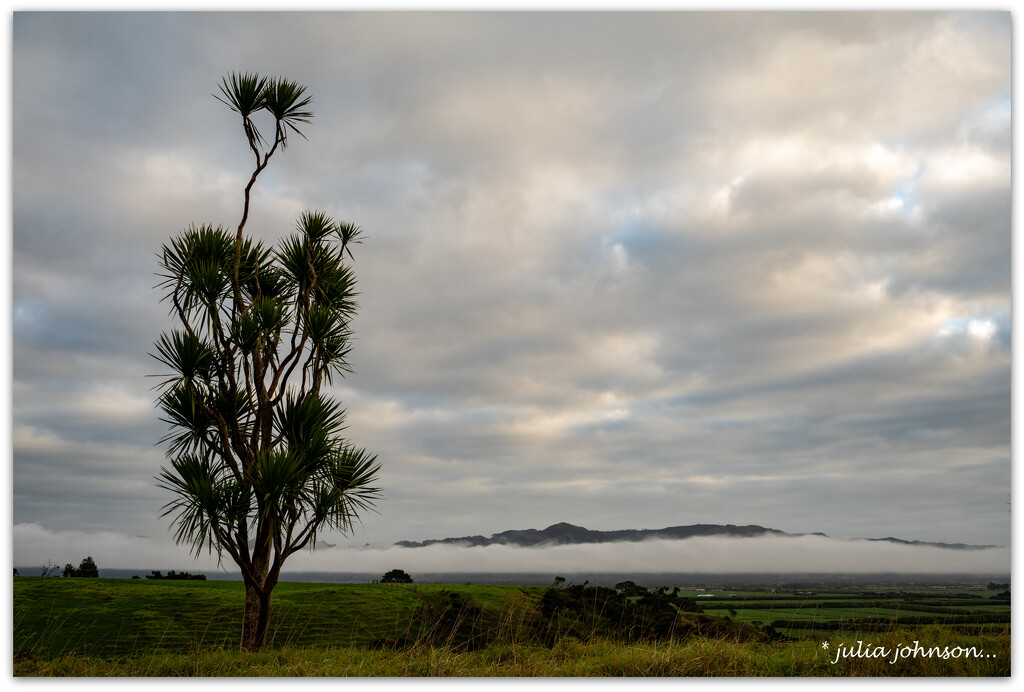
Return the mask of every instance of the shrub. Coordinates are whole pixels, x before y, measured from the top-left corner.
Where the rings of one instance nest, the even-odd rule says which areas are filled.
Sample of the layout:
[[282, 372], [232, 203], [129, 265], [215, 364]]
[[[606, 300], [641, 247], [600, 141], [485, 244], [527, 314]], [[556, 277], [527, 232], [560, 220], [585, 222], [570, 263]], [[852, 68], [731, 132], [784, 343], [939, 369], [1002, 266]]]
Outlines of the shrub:
[[380, 580], [381, 583], [413, 583], [413, 579], [405, 571], [398, 569], [394, 569], [387, 572]]
[[98, 568], [91, 556], [84, 559], [80, 564], [79, 568], [74, 568], [71, 563], [67, 563], [63, 571], [63, 577], [79, 577], [98, 578]]

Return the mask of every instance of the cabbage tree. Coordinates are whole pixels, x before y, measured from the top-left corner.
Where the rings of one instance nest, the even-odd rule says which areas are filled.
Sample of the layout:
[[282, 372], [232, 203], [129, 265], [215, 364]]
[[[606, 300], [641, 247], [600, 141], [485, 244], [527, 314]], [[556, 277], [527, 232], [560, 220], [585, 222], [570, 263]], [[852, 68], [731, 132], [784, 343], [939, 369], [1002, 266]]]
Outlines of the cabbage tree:
[[224, 78], [217, 98], [237, 113], [255, 166], [244, 189], [241, 219], [235, 230], [207, 224], [191, 225], [163, 246], [159, 259], [161, 286], [178, 327], [158, 337], [153, 355], [165, 368], [157, 404], [171, 430], [163, 439], [169, 463], [157, 476], [158, 485], [174, 494], [162, 513], [172, 518], [175, 539], [199, 556], [204, 550], [235, 562], [246, 586], [241, 646], [252, 651], [266, 645], [271, 595], [286, 559], [303, 548], [315, 549], [318, 535], [326, 529], [349, 533], [360, 516], [378, 498], [376, 457], [344, 438], [345, 409], [328, 392], [333, 378], [350, 373], [351, 321], [357, 309], [352, 248], [361, 241], [361, 229], [319, 211], [306, 211], [276, 247], [267, 247], [245, 235], [253, 186], [269, 163], [312, 118], [305, 87], [286, 79], [234, 73]]

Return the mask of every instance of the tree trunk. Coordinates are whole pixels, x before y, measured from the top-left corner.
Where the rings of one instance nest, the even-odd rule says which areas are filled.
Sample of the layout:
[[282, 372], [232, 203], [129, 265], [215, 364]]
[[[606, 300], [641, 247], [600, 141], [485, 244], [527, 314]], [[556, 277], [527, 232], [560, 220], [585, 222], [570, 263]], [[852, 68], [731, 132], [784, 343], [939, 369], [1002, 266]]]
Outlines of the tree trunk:
[[266, 640], [270, 614], [270, 594], [263, 594], [262, 589], [247, 583], [241, 646], [243, 650], [256, 651], [263, 649], [266, 644]]
[[269, 546], [254, 555], [252, 577], [245, 578], [246, 593], [241, 644], [243, 650], [254, 651], [260, 650], [265, 647], [270, 614], [270, 593], [272, 586], [268, 583], [269, 561]]

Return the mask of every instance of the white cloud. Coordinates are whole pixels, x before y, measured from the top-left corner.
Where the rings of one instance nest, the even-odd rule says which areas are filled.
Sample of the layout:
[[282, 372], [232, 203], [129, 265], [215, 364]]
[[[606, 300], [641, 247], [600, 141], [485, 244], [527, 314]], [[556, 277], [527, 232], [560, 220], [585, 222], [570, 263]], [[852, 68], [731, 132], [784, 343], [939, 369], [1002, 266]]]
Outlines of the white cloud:
[[[614, 528], [710, 520], [789, 524], [796, 515], [812, 530], [841, 535], [844, 519], [870, 506], [863, 520], [889, 533], [911, 525], [920, 539], [951, 540], [962, 531], [995, 543], [1008, 537], [1008, 521], [997, 513], [1010, 475], [1010, 17], [1008, 13], [646, 13], [18, 14], [14, 20], [14, 521], [63, 526], [151, 525], [162, 501], [150, 482], [161, 462], [150, 374], [152, 342], [171, 322], [154, 286], [158, 246], [190, 222], [236, 223], [250, 158], [234, 115], [209, 95], [228, 68], [281, 73], [310, 85], [317, 116], [257, 183], [250, 229], [268, 240], [290, 232], [297, 210], [312, 206], [361, 225], [368, 236], [356, 252], [361, 306], [351, 376], [337, 390], [350, 409], [349, 433], [384, 463], [386, 501], [360, 535], [375, 541], [506, 530], [535, 515]], [[115, 506], [100, 500], [114, 481], [146, 487]], [[934, 473], [969, 463], [985, 471], [969, 479]], [[267, 36], [303, 35], [286, 49]], [[266, 50], [245, 66], [248, 42]]]

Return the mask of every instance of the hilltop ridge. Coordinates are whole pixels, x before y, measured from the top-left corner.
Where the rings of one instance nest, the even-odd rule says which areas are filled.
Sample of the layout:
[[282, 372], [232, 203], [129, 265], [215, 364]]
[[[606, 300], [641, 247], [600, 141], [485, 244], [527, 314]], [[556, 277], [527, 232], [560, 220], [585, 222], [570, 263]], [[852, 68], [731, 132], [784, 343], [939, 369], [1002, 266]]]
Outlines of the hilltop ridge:
[[502, 545], [535, 546], [550, 544], [572, 544], [626, 542], [635, 542], [654, 538], [669, 539], [684, 539], [696, 536], [729, 536], [752, 537], [765, 535], [798, 536], [806, 534], [791, 534], [778, 530], [755, 525], [744, 526], [711, 524], [696, 524], [688, 526], [676, 526], [657, 529], [630, 529], [606, 531], [594, 530], [564, 522], [560, 522], [543, 529], [509, 530], [487, 536], [477, 535], [420, 541], [399, 541], [395, 545], [412, 548], [441, 544], [456, 544], [468, 546]]
[[[702, 536], [756, 537], [764, 536], [795, 537], [811, 535], [829, 537], [823, 533], [791, 533], [758, 525], [698, 524], [652, 529], [594, 530], [564, 522], [560, 522], [543, 529], [531, 529], [508, 530], [488, 536], [476, 535], [419, 541], [399, 541], [394, 544], [400, 547], [415, 548], [437, 545], [456, 545], [472, 547], [495, 545], [508, 545], [524, 547], [535, 547], [553, 545], [635, 542], [653, 539], [681, 540]], [[926, 546], [960, 550], [985, 549], [999, 546], [916, 541], [910, 541], [891, 537], [881, 538], [862, 538], [853, 540], [881, 541], [918, 546]]]

